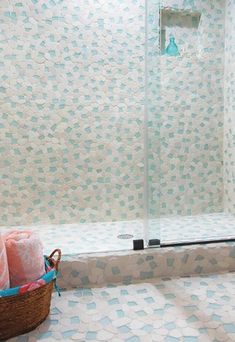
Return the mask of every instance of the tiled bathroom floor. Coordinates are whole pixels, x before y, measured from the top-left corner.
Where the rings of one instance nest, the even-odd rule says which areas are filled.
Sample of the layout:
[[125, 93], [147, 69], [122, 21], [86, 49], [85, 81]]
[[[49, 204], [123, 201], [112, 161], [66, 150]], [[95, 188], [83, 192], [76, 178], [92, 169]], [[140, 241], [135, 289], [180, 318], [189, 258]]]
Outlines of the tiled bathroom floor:
[[[143, 239], [145, 234], [143, 221], [124, 221], [122, 222], [108, 222], [100, 223], [78, 224], [56, 225], [48, 225], [25, 227], [16, 227], [22, 229], [29, 228], [33, 230], [38, 231], [45, 243], [45, 253], [48, 254], [55, 248], [60, 247], [64, 254], [74, 254], [100, 252], [124, 250], [128, 250], [133, 248], [132, 239]], [[213, 214], [183, 217], [184, 216], [177, 217], [163, 218], [150, 221], [149, 228], [149, 238], [160, 238], [163, 243], [215, 239], [235, 237], [235, 216], [223, 213]], [[118, 236], [127, 234], [131, 235], [129, 239], [119, 239]], [[13, 227], [1, 227], [1, 231], [15, 228]]]
[[235, 273], [222, 274], [187, 278], [161, 279], [146, 283], [141, 283], [127, 286], [121, 285], [90, 289], [76, 289], [72, 291], [63, 292], [61, 298], [54, 294], [50, 318], [36, 330], [26, 335], [9, 340], [12, 342], [53, 341], [59, 340], [70, 341], [141, 342], [159, 341], [174, 342], [180, 341], [189, 342], [210, 342], [235, 341]]

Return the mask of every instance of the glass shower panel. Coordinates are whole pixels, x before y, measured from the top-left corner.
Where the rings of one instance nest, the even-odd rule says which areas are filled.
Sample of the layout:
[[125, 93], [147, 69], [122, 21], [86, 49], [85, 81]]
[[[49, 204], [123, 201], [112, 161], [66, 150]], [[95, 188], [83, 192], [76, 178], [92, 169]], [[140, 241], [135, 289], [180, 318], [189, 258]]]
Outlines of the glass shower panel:
[[[164, 0], [160, 3], [152, 0], [148, 2], [147, 19], [147, 74], [146, 97], [147, 101], [148, 127], [147, 133], [148, 145], [148, 211], [149, 215], [148, 226], [148, 240], [161, 239], [161, 245], [225, 240], [235, 238], [235, 217], [224, 206], [224, 152], [223, 148], [224, 134], [224, 123], [229, 114], [224, 111], [224, 64], [231, 62], [231, 58], [224, 56], [225, 26], [225, 3], [216, 1], [206, 2]], [[228, 100], [225, 106], [229, 113], [229, 104], [232, 100]], [[227, 91], [227, 97], [234, 96]], [[231, 181], [231, 167], [228, 172]], [[232, 42], [227, 39], [227, 47]], [[225, 199], [228, 191], [225, 187]], [[228, 128], [225, 132], [229, 135]]]

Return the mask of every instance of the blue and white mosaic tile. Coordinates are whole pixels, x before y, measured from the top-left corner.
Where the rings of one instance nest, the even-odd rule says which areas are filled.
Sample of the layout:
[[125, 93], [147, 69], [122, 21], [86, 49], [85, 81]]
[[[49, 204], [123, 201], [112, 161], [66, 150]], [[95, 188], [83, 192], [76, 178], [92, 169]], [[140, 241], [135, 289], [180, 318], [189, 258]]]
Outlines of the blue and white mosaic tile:
[[13, 342], [32, 342], [40, 340], [49, 341], [74, 341], [137, 342], [221, 342], [226, 341], [231, 342], [235, 340], [235, 273], [223, 274], [176, 279], [161, 279], [150, 282], [131, 285], [113, 285], [102, 288], [84, 288], [71, 291], [63, 292], [61, 298], [54, 294], [50, 316], [47, 321], [34, 331], [26, 335], [9, 340]]
[[[219, 240], [223, 240], [230, 239], [235, 237], [235, 216], [230, 214], [222, 213], [214, 213], [212, 214], [208, 214], [189, 216], [181, 216], [165, 217], [158, 219], [149, 220], [149, 233], [150, 237], [160, 237], [162, 243], [168, 243], [191, 242], [200, 241]], [[158, 235], [159, 230], [160, 234]]]
[[[76, 1], [10, 0], [2, 0], [0, 4], [0, 51], [2, 56], [0, 64], [0, 94], [1, 112], [0, 123], [1, 145], [1, 182], [0, 225], [39, 224], [54, 224], [132, 220], [143, 218], [144, 168], [144, 134], [145, 62], [148, 66], [149, 152], [149, 179], [150, 213], [153, 218], [160, 214], [188, 215], [221, 211], [223, 190], [223, 102], [224, 30], [225, 0], [163, 0], [160, 7], [202, 13], [198, 28], [189, 29], [174, 27], [174, 33], [183, 54], [177, 58], [160, 57], [158, 30], [160, 1], [154, 0], [148, 1], [148, 53], [145, 61], [145, 0], [122, 1]], [[226, 85], [225, 168], [225, 203], [229, 203], [230, 213], [234, 208], [234, 168], [232, 120], [233, 107], [232, 98], [232, 45], [234, 20], [232, 16], [235, 1], [228, 0], [226, 18], [228, 34], [226, 38]]]
[[[195, 1], [171, 0], [150, 0], [148, 4], [148, 52], [147, 56], [148, 80], [148, 102], [149, 174], [149, 209], [151, 218], [170, 215], [195, 215], [203, 213], [220, 212], [223, 208], [223, 131], [224, 109], [224, 50], [225, 28], [225, 0], [210, 1], [200, 0]], [[180, 57], [171, 57], [161, 54], [159, 31], [159, 14], [157, 9], [165, 10], [172, 10], [167, 22], [162, 18], [162, 28], [166, 33], [167, 45], [170, 35], [174, 36], [180, 51]], [[200, 20], [199, 25], [191, 25], [188, 19], [196, 13], [200, 13]], [[177, 13], [177, 20], [174, 19], [174, 13]]]
[[114, 283], [131, 284], [140, 281], [144, 281], [155, 278], [161, 277], [184, 276], [223, 272], [235, 271], [235, 244], [228, 242], [227, 243], [171, 248], [161, 248], [138, 251], [124, 251], [108, 253], [102, 253], [65, 256], [60, 268], [61, 270], [58, 281], [61, 288], [70, 289], [79, 286], [99, 286], [110, 283]]
[[0, 225], [36, 224], [53, 223], [57, 224], [136, 219], [143, 216], [143, 192], [144, 156], [143, 152], [144, 90], [144, 51], [145, 31], [144, 0], [126, 2], [122, 0], [116, 1], [65, 0], [61, 1], [29, 0], [0, 0], [0, 51], [1, 55], [0, 68], [0, 97], [1, 109], [0, 124], [1, 180]]
[[[63, 288], [68, 288], [87, 285], [98, 286], [112, 282], [128, 284], [141, 280], [170, 276], [188, 276], [192, 274], [201, 274], [235, 270], [235, 243], [229, 243], [206, 245], [199, 245], [183, 247], [146, 249], [142, 251], [133, 251], [133, 238], [143, 238], [144, 228], [142, 221], [127, 221], [129, 222], [108, 223], [89, 225], [85, 224], [79, 225], [68, 225], [32, 226], [27, 228], [39, 233], [44, 244], [44, 252], [47, 256], [56, 248], [61, 248], [63, 255], [59, 280], [59, 285]], [[190, 217], [170, 219], [166, 218], [159, 222], [162, 228], [164, 223], [164, 229], [161, 234], [162, 242], [197, 241], [201, 239], [220, 238], [229, 238], [228, 231], [233, 235], [235, 223], [234, 216], [223, 214], [219, 215], [211, 214], [199, 216], [194, 218]], [[129, 239], [118, 239], [119, 235], [130, 233], [134, 237]], [[157, 223], [154, 221], [152, 226], [155, 238], [159, 236], [155, 228]], [[2, 231], [8, 231], [10, 227], [5, 227]], [[25, 225], [17, 228], [25, 230]]]
[[220, 213], [218, 214], [207, 214], [194, 216], [176, 217], [168, 217], [149, 221], [148, 232], [142, 220], [131, 221], [107, 222], [76, 224], [52, 225], [33, 225], [31, 226], [1, 227], [1, 232], [9, 231], [13, 229], [18, 229], [23, 230], [28, 229], [37, 232], [40, 236], [44, 244], [44, 251], [46, 255], [50, 255], [51, 251], [58, 247], [62, 249], [64, 255], [75, 255], [105, 252], [112, 252], [124, 250], [133, 250], [133, 239], [143, 239], [146, 237], [152, 237], [161, 240], [161, 243], [175, 243], [184, 242], [207, 241], [213, 239], [230, 239], [235, 237], [235, 217], [230, 214]]

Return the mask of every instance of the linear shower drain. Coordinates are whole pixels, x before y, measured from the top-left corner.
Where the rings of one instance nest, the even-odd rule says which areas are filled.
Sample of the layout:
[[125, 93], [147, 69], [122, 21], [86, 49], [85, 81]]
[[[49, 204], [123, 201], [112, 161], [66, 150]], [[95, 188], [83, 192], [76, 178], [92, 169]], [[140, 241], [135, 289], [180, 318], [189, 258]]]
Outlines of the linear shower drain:
[[132, 239], [133, 237], [133, 235], [129, 234], [121, 234], [117, 236], [119, 240], [120, 239]]

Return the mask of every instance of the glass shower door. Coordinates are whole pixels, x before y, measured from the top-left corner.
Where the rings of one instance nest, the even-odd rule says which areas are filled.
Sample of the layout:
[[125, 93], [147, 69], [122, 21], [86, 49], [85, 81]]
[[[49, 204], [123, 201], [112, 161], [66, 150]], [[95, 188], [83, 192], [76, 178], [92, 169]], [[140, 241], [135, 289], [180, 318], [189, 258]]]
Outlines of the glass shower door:
[[[148, 231], [146, 239], [150, 245], [171, 245], [233, 240], [235, 236], [235, 217], [227, 207], [226, 201], [228, 189], [228, 185], [224, 183], [224, 160], [227, 172], [225, 179], [229, 177], [230, 189], [232, 189], [232, 173], [229, 159], [232, 155], [224, 151], [223, 143], [224, 139], [228, 150], [231, 144], [231, 133], [225, 124], [231, 111], [229, 104], [233, 95], [224, 86], [224, 42], [226, 37], [225, 30], [225, 8], [213, 0], [213, 6], [209, 8], [207, 2], [183, 2], [181, 6], [174, 4], [169, 0], [164, 0], [160, 3], [155, 0], [147, 0], [146, 21], [146, 112], [147, 131], [146, 135], [147, 147], [146, 163], [147, 167], [148, 223]], [[225, 52], [225, 64], [230, 62], [227, 55], [230, 51]], [[224, 110], [224, 91], [227, 98]], [[225, 70], [225, 77], [228, 73], [228, 66]], [[227, 37], [227, 45], [231, 44]], [[209, 37], [216, 36], [216, 40]]]

